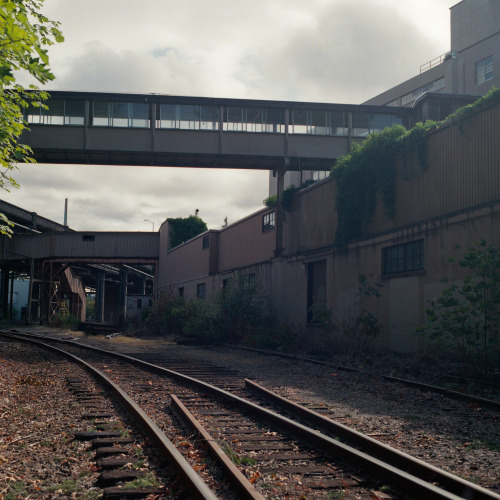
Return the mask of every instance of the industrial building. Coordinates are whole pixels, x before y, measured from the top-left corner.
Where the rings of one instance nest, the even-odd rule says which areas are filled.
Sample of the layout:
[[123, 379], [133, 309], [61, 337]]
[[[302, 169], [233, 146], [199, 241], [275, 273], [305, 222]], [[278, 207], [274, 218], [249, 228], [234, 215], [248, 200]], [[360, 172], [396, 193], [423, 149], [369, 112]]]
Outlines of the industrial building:
[[189, 299], [203, 300], [218, 292], [231, 280], [239, 276], [258, 281], [271, 299], [278, 320], [312, 336], [321, 334], [321, 326], [310, 310], [320, 302], [342, 323], [351, 314], [361, 273], [382, 286], [379, 298], [367, 305], [382, 325], [380, 344], [395, 351], [414, 352], [422, 347], [414, 329], [424, 321], [427, 301], [440, 293], [442, 277], [464, 278], [463, 270], [447, 264], [457, 243], [466, 248], [482, 238], [499, 248], [500, 172], [500, 104], [494, 102], [473, 112], [467, 120], [452, 119], [427, 135], [427, 168], [422, 169], [415, 157], [398, 158], [394, 217], [387, 217], [380, 202], [360, 236], [340, 246], [335, 237], [338, 226], [335, 181], [326, 175], [333, 163], [355, 143], [363, 141], [369, 134], [396, 123], [408, 127], [427, 119], [441, 120], [500, 84], [495, 66], [500, 56], [500, 2], [496, 0], [465, 0], [451, 8], [451, 51], [422, 67], [422, 73], [359, 106], [349, 105], [70, 92], [54, 92], [48, 110], [32, 110], [26, 117], [32, 131], [24, 138], [39, 161], [62, 163], [140, 164], [265, 169], [270, 171], [270, 194], [283, 191], [283, 186], [313, 178], [319, 181], [297, 193], [285, 213], [281, 206], [265, 208], [219, 230], [208, 231], [172, 249], [168, 221], [155, 233], [78, 233], [64, 226], [55, 227], [30, 213], [4, 204], [1, 211], [11, 217], [19, 210], [18, 228], [26, 231], [2, 242], [2, 299], [4, 318], [8, 311], [9, 279], [21, 274], [31, 277], [28, 320], [49, 321], [66, 300], [71, 312], [84, 320], [84, 292], [91, 289], [96, 295], [96, 321], [115, 322], [126, 313], [127, 308], [149, 303], [148, 296], [174, 293]]

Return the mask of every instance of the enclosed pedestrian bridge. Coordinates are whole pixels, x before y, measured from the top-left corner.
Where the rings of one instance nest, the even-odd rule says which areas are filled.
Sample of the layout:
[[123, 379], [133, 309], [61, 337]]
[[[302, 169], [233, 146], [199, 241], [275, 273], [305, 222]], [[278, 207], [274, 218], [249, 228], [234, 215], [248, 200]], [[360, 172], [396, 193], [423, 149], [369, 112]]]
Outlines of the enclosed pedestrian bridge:
[[410, 125], [412, 109], [380, 106], [190, 97], [150, 94], [127, 94], [53, 91], [47, 103], [47, 108], [35, 107], [26, 110], [25, 118], [31, 129], [23, 134], [22, 141], [33, 149], [35, 159], [41, 163], [125, 165], [233, 168], [272, 170], [329, 170], [335, 159], [348, 152], [353, 141], [360, 141], [371, 133], [395, 124]]

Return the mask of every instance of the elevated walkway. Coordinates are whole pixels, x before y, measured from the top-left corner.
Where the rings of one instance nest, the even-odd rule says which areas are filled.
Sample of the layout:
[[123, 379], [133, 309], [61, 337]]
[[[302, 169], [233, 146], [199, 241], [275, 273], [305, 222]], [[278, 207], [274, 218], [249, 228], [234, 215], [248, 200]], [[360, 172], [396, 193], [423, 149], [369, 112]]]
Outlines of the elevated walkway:
[[338, 157], [348, 152], [353, 141], [360, 141], [371, 133], [395, 124], [410, 125], [411, 109], [379, 106], [188, 97], [148, 94], [127, 94], [54, 91], [47, 103], [48, 109], [32, 108], [26, 111], [25, 117], [30, 129], [23, 134], [22, 141], [32, 148], [36, 160], [41, 163], [162, 166], [279, 170], [329, 170]]

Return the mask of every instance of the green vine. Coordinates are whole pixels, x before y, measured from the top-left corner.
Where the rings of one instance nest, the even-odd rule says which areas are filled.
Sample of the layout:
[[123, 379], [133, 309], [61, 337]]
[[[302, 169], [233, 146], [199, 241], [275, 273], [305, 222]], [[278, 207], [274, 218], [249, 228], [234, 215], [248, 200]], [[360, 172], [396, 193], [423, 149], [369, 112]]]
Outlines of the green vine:
[[[289, 211], [291, 207], [292, 201], [295, 194], [301, 190], [315, 183], [317, 181], [310, 179], [305, 181], [298, 187], [292, 184], [286, 187], [283, 192], [283, 197], [282, 206], [285, 211]], [[270, 196], [263, 200], [264, 205], [269, 208], [273, 208], [277, 206], [277, 195], [275, 194]]]
[[409, 131], [397, 125], [371, 135], [361, 144], [355, 144], [349, 154], [341, 157], [331, 171], [331, 176], [336, 182], [336, 205], [338, 220], [336, 239], [337, 246], [343, 246], [362, 235], [364, 229], [369, 223], [374, 212], [378, 193], [384, 206], [386, 216], [391, 219], [395, 214], [396, 157], [404, 161], [411, 156], [415, 156], [421, 168], [425, 170], [427, 166], [427, 142], [428, 134], [453, 121], [457, 121], [459, 129], [462, 133], [467, 122], [477, 111], [500, 103], [500, 89], [496, 88], [475, 102], [460, 109], [440, 122], [429, 121], [417, 124]]

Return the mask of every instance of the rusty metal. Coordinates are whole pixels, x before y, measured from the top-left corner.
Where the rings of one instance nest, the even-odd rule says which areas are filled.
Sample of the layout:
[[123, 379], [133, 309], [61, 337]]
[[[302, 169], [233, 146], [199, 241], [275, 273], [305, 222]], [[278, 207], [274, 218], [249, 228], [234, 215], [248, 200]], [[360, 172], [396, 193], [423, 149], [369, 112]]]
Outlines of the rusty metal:
[[[128, 395], [107, 376], [82, 359], [65, 351], [36, 340], [21, 338], [21, 340], [31, 342], [43, 347], [50, 349], [68, 358], [81, 365], [86, 369], [103, 384], [107, 386], [134, 419], [143, 432], [150, 438], [161, 451], [169, 464], [175, 467], [196, 497], [211, 500], [216, 500], [217, 498], [202, 479], [193, 469], [173, 444], [151, 419]], [[0, 331], [1, 336], [18, 339], [20, 338]]]
[[242, 498], [255, 499], [263, 499], [264, 497], [259, 493], [256, 490], [248, 480], [231, 461], [228, 457], [217, 444], [213, 438], [195, 418], [179, 399], [176, 395], [171, 394], [172, 402], [172, 409], [181, 420], [198, 434], [205, 442], [211, 453], [224, 469], [233, 484], [237, 489]]
[[[268, 423], [310, 446], [322, 451], [328, 456], [341, 459], [350, 464], [363, 469], [367, 475], [379, 480], [387, 481], [392, 486], [411, 498], [422, 499], [454, 499], [465, 498], [462, 494], [458, 495], [428, 482], [410, 473], [341, 442], [281, 415], [219, 388], [188, 376], [126, 355], [57, 339], [50, 339], [60, 342], [72, 344], [97, 353], [104, 353], [127, 361], [152, 371], [163, 374], [201, 390], [206, 394], [230, 403]], [[485, 489], [472, 485], [466, 497], [472, 499], [500, 499], [499, 496]], [[455, 489], [463, 488], [466, 481], [460, 480], [460, 484]]]

